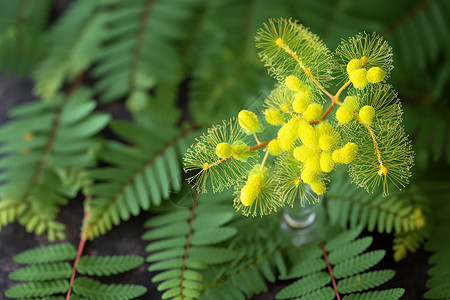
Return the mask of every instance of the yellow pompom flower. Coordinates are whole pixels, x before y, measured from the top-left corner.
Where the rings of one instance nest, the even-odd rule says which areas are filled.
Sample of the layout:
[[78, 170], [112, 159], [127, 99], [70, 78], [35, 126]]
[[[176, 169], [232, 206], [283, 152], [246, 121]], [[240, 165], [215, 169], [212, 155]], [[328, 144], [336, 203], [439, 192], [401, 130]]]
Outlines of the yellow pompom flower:
[[328, 134], [324, 134], [319, 136], [318, 143], [320, 149], [326, 151], [334, 149], [338, 144], [340, 140], [339, 137], [339, 135], [335, 134], [336, 135]]
[[293, 91], [299, 91], [303, 85], [302, 81], [297, 77], [292, 75], [285, 77], [285, 83], [288, 88]]
[[307, 109], [310, 104], [311, 98], [312, 100], [312, 95], [310, 91], [306, 89], [304, 89], [296, 94], [294, 100], [292, 104], [294, 111], [298, 113], [304, 113]]
[[257, 117], [253, 112], [246, 110], [241, 110], [238, 115], [238, 118], [239, 124], [243, 129], [248, 130], [253, 132], [258, 128], [259, 124]]
[[312, 148], [317, 148], [318, 146], [318, 137], [319, 137], [316, 131], [313, 126], [312, 126], [307, 122], [305, 120], [301, 120], [299, 126], [298, 131], [298, 135], [300, 138], [303, 144], [308, 146]]
[[303, 146], [296, 147], [293, 152], [294, 158], [302, 162], [306, 162], [308, 158], [312, 156], [313, 154], [313, 150], [307, 146], [305, 145], [301, 145]]
[[249, 150], [250, 148], [248, 145], [241, 141], [236, 141], [232, 146], [232, 156], [237, 159], [240, 160], [244, 161], [248, 159], [251, 155]]
[[326, 186], [324, 181], [322, 180], [315, 180], [310, 183], [309, 184], [311, 188], [317, 195], [321, 195], [325, 193], [326, 191]]
[[311, 153], [311, 155], [304, 163], [306, 168], [314, 170], [320, 170], [320, 156], [321, 156], [319, 151], [314, 151], [314, 149]]
[[309, 184], [314, 181], [319, 180], [320, 180], [321, 171], [316, 169], [304, 168], [301, 173], [301, 180], [305, 181], [304, 182]]
[[250, 175], [246, 183], [242, 189], [240, 194], [240, 198], [241, 202], [244, 206], [251, 206], [254, 202], [260, 193], [262, 188], [264, 185], [265, 181], [265, 177], [263, 172], [260, 172]]
[[348, 164], [352, 162], [355, 159], [358, 148], [358, 146], [354, 143], [347, 143], [343, 148], [333, 151], [332, 158], [335, 163], [341, 163]]
[[355, 96], [347, 96], [344, 100], [343, 102], [344, 106], [348, 107], [349, 108], [353, 111], [357, 111], [357, 110], [359, 106], [359, 99]]
[[372, 106], [367, 105], [363, 107], [362, 107], [359, 112], [359, 115], [362, 121], [363, 121], [366, 123], [371, 124], [374, 116], [375, 116], [375, 110]]
[[352, 72], [357, 70], [361, 68], [362, 68], [363, 65], [360, 59], [351, 59], [347, 65], [346, 69], [348, 74], [352, 73]]
[[327, 152], [322, 152], [320, 158], [320, 167], [322, 171], [328, 173], [332, 171], [334, 169], [335, 165], [335, 164], [332, 158], [332, 153], [329, 151], [325, 151]]
[[282, 126], [278, 132], [277, 139], [279, 142], [280, 147], [284, 150], [288, 150], [291, 149], [294, 143], [297, 136], [300, 120], [297, 116], [288, 121], [289, 122]]
[[267, 122], [272, 125], [277, 125], [284, 124], [284, 118], [281, 112], [278, 110], [274, 108], [270, 108], [266, 110], [265, 110], [264, 114]]
[[352, 82], [355, 88], [362, 89], [368, 84], [367, 74], [367, 70], [363, 68], [360, 68], [350, 73], [349, 76], [350, 81]]
[[226, 143], [222, 142], [224, 143], [219, 143], [216, 147], [216, 153], [219, 158], [227, 158], [231, 156], [232, 154], [232, 146], [228, 143]]
[[308, 106], [305, 112], [304, 110], [303, 117], [307, 120], [313, 120], [317, 118], [322, 114], [323, 110], [323, 106], [319, 104], [315, 103], [313, 103], [309, 105]]
[[384, 80], [386, 74], [383, 69], [382, 69], [379, 67], [371, 67], [367, 72], [367, 78], [369, 82], [374, 83], [378, 83]]
[[354, 115], [353, 111], [349, 108], [346, 106], [342, 106], [338, 108], [336, 112], [336, 118], [339, 122], [344, 123], [344, 124], [349, 122], [353, 119]]
[[275, 139], [275, 140], [270, 141], [268, 145], [268, 150], [271, 155], [279, 155], [282, 151], [282, 149], [280, 145], [278, 140]]

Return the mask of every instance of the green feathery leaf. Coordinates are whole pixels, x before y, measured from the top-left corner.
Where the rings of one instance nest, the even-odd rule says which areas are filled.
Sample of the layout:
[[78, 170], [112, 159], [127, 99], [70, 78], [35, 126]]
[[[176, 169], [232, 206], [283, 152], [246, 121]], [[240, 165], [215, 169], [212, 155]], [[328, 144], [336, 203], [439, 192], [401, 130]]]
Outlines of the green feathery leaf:
[[74, 281], [73, 289], [75, 293], [79, 295], [93, 300], [98, 299], [103, 299], [122, 300], [133, 299], [138, 297], [144, 294], [147, 290], [144, 286], [140, 285], [124, 284], [112, 284], [108, 285], [100, 283], [99, 281], [84, 277], [77, 277]]
[[18, 263], [25, 264], [30, 264], [45, 263], [62, 261], [69, 260], [73, 260], [75, 257], [77, 252], [73, 245], [69, 243], [59, 244], [53, 245], [37, 248], [27, 250], [14, 256], [14, 261]]
[[69, 278], [72, 273], [72, 266], [67, 262], [58, 262], [54, 263], [39, 264], [37, 265], [34, 264], [24, 268], [22, 268], [10, 274], [9, 277], [10, 279], [22, 281], [41, 281], [57, 279]]
[[89, 256], [85, 255], [80, 258], [77, 268], [77, 272], [81, 274], [85, 274], [99, 276], [107, 276], [124, 272], [131, 270], [141, 265], [144, 261], [143, 257], [137, 256], [126, 255], [114, 256], [109, 256], [101, 257]]

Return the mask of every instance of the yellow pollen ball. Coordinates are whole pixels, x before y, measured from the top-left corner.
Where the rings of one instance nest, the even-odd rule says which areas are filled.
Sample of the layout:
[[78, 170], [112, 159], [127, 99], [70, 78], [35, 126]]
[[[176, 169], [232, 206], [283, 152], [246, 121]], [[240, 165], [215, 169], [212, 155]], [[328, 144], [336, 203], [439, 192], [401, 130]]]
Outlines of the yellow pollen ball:
[[303, 117], [307, 120], [312, 120], [317, 118], [321, 115], [323, 110], [323, 106], [316, 103], [313, 103], [309, 105], [306, 110], [303, 114]]
[[279, 155], [282, 151], [282, 149], [280, 145], [278, 140], [273, 140], [269, 142], [268, 146], [268, 150], [270, 154], [275, 155]]
[[320, 180], [320, 176], [321, 172], [322, 171], [313, 169], [306, 168], [302, 170], [301, 174], [301, 178], [304, 182], [309, 184], [314, 181], [319, 180]]
[[321, 195], [325, 193], [326, 191], [326, 187], [325, 183], [321, 180], [315, 180], [310, 183], [309, 184], [311, 188], [317, 195]]
[[351, 59], [347, 65], [346, 69], [348, 74], [349, 74], [358, 69], [360, 69], [363, 65], [360, 59]]
[[332, 149], [336, 147], [336, 146], [339, 142], [339, 137], [336, 133], [336, 135], [327, 134], [319, 135], [318, 144], [321, 150], [327, 151]]
[[282, 126], [278, 132], [277, 139], [279, 142], [280, 146], [283, 150], [287, 150], [291, 149], [294, 143], [297, 136], [300, 119], [297, 117], [293, 117], [289, 122]]
[[280, 105], [280, 107], [281, 111], [285, 113], [288, 112], [289, 112], [289, 105], [287, 104], [284, 104]]
[[202, 167], [202, 168], [204, 171], [208, 169], [210, 166], [208, 163], [204, 163]]
[[257, 117], [254, 113], [247, 110], [241, 110], [238, 115], [238, 119], [239, 123], [242, 128], [253, 132], [257, 129], [259, 124], [258, 121]]
[[232, 146], [228, 143], [219, 143], [216, 147], [216, 155], [220, 158], [227, 158], [231, 156], [232, 154]]
[[331, 172], [334, 168], [335, 164], [332, 158], [332, 153], [327, 151], [328, 152], [323, 152], [321, 153], [320, 162], [320, 167], [322, 171], [327, 173]]
[[297, 147], [294, 149], [293, 154], [294, 158], [302, 162], [306, 162], [308, 158], [312, 156], [313, 154], [312, 155], [313, 150], [311, 150], [308, 146], [304, 145]]
[[251, 175], [247, 181], [244, 187], [242, 188], [240, 196], [241, 203], [245, 206], [251, 206], [259, 195], [264, 184], [265, 179], [264, 174], [262, 172]]
[[249, 149], [250, 147], [248, 145], [241, 141], [236, 141], [238, 142], [233, 143], [232, 150], [232, 156], [237, 159], [240, 160], [245, 161], [249, 157], [248, 152], [249, 154]]
[[268, 123], [272, 125], [276, 125], [283, 124], [284, 122], [284, 118], [280, 111], [274, 108], [269, 108], [264, 112], [265, 118]]
[[359, 99], [355, 96], [348, 96], [344, 99], [343, 103], [344, 105], [353, 111], [357, 111], [359, 106]]
[[349, 76], [350, 81], [352, 82], [355, 88], [362, 89], [368, 84], [367, 74], [367, 70], [363, 68], [360, 68], [350, 73]]
[[345, 106], [342, 106], [338, 108], [336, 112], [336, 119], [340, 122], [345, 124], [346, 123], [350, 122], [353, 118], [354, 115], [352, 110], [349, 108]]
[[362, 107], [359, 112], [359, 115], [362, 121], [363, 121], [366, 123], [371, 124], [374, 116], [375, 114], [375, 110], [372, 106], [367, 105], [363, 107]]
[[307, 109], [309, 105], [312, 98], [312, 95], [310, 91], [306, 90], [297, 93], [292, 104], [294, 111], [298, 113], [304, 113]]
[[369, 69], [367, 73], [367, 78], [369, 82], [374, 83], [378, 83], [384, 80], [386, 73], [379, 67], [373, 67]]
[[354, 143], [347, 143], [343, 148], [333, 151], [332, 158], [335, 163], [341, 163], [348, 164], [352, 162], [355, 158], [358, 150], [358, 146]]
[[298, 131], [298, 135], [301, 139], [302, 143], [312, 148], [314, 148], [318, 147], [318, 139], [319, 137], [316, 131], [313, 126], [312, 126], [307, 122], [303, 120], [300, 123]]
[[290, 75], [285, 78], [285, 83], [288, 88], [293, 91], [299, 91], [303, 85], [302, 81], [298, 78], [296, 76]]
[[319, 170], [320, 172], [320, 152], [316, 151], [313, 150], [311, 153], [312, 155], [306, 160], [305, 165], [306, 168], [314, 170]]
[[280, 38], [279, 37], [276, 41], [276, 44], [279, 46], [283, 45], [283, 40]]

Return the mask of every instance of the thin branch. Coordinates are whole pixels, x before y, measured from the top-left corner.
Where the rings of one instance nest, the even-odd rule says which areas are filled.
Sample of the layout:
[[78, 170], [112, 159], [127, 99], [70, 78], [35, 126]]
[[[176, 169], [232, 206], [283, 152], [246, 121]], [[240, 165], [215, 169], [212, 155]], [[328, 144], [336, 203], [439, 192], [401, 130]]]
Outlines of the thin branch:
[[320, 245], [321, 247], [323, 252], [323, 256], [326, 262], [328, 271], [330, 275], [333, 287], [336, 295], [336, 299], [339, 300], [341, 300], [337, 287], [336, 281], [334, 276], [333, 274], [332, 267], [328, 259], [328, 255], [325, 248], [325, 245], [321, 240]]

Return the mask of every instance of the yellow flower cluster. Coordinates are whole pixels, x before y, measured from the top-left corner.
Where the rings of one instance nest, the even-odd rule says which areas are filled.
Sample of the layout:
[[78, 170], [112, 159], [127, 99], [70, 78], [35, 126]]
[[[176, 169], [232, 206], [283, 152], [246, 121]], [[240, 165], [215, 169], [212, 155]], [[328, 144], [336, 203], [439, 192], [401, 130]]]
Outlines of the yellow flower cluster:
[[243, 161], [246, 161], [251, 155], [250, 150], [249, 152], [250, 147], [242, 141], [238, 140], [231, 145], [228, 143], [223, 142], [218, 144], [217, 145], [215, 151], [216, 154], [219, 158], [224, 159], [228, 158], [232, 156], [236, 159]]
[[349, 78], [355, 87], [355, 88], [362, 89], [370, 82], [373, 83], [378, 83], [384, 80], [386, 74], [382, 68], [378, 67], [373, 67], [368, 70], [364, 68], [365, 59], [351, 59], [347, 65], [347, 73], [349, 74]]
[[240, 193], [240, 199], [241, 203], [245, 206], [251, 206], [261, 192], [262, 187], [263, 188], [266, 181], [267, 171], [266, 167], [264, 170], [254, 170], [250, 173], [246, 182]]

